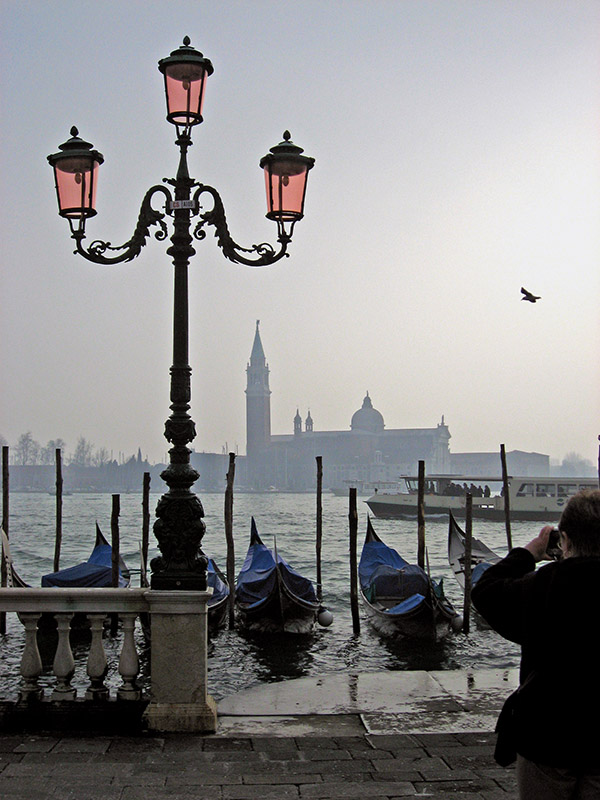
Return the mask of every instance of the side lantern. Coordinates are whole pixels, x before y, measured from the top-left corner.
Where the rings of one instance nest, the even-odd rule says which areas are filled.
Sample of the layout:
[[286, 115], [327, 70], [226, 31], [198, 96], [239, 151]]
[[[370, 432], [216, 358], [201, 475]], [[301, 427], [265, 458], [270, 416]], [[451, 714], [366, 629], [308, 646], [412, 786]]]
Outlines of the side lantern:
[[[283, 133], [283, 141], [271, 148], [269, 153], [260, 160], [260, 167], [264, 169], [266, 186], [267, 206], [267, 218], [277, 221], [280, 237], [290, 238], [296, 221], [303, 217], [304, 204], [308, 174], [315, 162], [314, 158], [302, 155], [303, 149], [292, 142], [289, 130]], [[289, 230], [285, 229], [286, 223], [290, 224]]]
[[59, 208], [59, 215], [68, 219], [72, 231], [83, 233], [86, 218], [96, 215], [95, 202], [98, 169], [104, 160], [103, 155], [93, 149], [93, 145], [79, 138], [77, 128], [73, 127], [70, 132], [71, 138], [59, 146], [59, 152], [48, 156], [48, 160], [54, 171], [56, 192]]

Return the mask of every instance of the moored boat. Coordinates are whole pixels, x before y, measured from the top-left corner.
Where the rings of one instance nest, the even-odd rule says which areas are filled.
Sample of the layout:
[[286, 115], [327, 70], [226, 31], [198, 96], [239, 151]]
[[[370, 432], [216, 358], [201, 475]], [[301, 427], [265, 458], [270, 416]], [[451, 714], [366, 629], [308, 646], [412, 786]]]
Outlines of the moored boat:
[[15, 569], [11, 557], [9, 540], [3, 528], [0, 528], [0, 554], [6, 573], [7, 588], [28, 588], [28, 584], [21, 578]]
[[384, 543], [376, 533], [369, 518], [367, 522], [367, 532], [358, 568], [360, 592], [367, 615], [374, 628], [383, 634], [399, 638], [432, 639], [442, 638], [452, 630], [459, 630], [462, 624], [462, 618], [444, 595], [443, 580], [436, 582], [421, 567], [409, 563], [395, 550]]
[[[63, 587], [70, 588], [97, 587], [107, 587], [112, 585], [112, 550], [96, 522], [96, 538], [94, 547], [88, 560], [72, 567], [42, 576], [41, 587]], [[20, 576], [14, 566], [10, 552], [10, 546], [8, 538], [3, 529], [1, 533], [2, 547], [2, 558], [6, 568], [8, 579], [8, 585], [17, 588], [27, 588], [31, 587]], [[130, 585], [130, 572], [123, 559], [119, 557], [119, 586], [122, 588]]]
[[207, 586], [213, 589], [213, 593], [207, 604], [207, 612], [209, 633], [214, 632], [224, 625], [227, 614], [230, 589], [226, 578], [212, 558], [208, 558], [207, 573]]
[[[42, 587], [83, 588], [88, 587], [106, 588], [112, 586], [112, 548], [100, 530], [98, 523], [96, 523], [96, 538], [94, 547], [87, 561], [65, 569], [42, 576], [41, 583]], [[119, 568], [118, 585], [122, 588], [129, 587], [131, 578], [130, 572], [123, 559], [119, 556]]]
[[[449, 562], [457, 581], [464, 590], [465, 586], [465, 534], [456, 521], [451, 510], [449, 516], [448, 555]], [[472, 536], [471, 545], [471, 585], [474, 585], [483, 572], [490, 566], [501, 560], [500, 556], [478, 539]]]
[[[450, 510], [457, 517], [465, 517], [467, 491], [472, 494], [472, 517], [501, 522], [505, 517], [504, 497], [500, 494], [492, 494], [490, 484], [501, 485], [502, 479], [498, 477], [493, 478], [443, 475], [433, 475], [426, 478], [424, 504], [426, 516], [446, 515]], [[547, 522], [558, 520], [569, 498], [582, 489], [598, 489], [597, 481], [591, 478], [539, 477], [517, 477], [509, 476], [509, 502], [511, 519]], [[365, 501], [374, 515], [379, 518], [402, 518], [417, 516], [418, 501], [417, 478], [403, 476], [396, 492], [377, 492]]]
[[250, 543], [244, 563], [238, 577], [235, 598], [241, 624], [248, 630], [264, 633], [282, 632], [307, 633], [312, 630], [320, 610], [320, 605], [311, 581], [297, 572], [277, 553], [266, 547], [259, 536], [254, 518], [252, 518]]

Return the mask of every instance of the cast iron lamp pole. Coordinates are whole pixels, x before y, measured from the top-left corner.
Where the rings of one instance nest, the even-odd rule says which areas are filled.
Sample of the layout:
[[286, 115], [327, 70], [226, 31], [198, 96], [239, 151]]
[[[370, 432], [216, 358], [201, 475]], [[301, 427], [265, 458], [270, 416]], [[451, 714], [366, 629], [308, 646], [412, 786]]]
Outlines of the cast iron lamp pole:
[[[182, 46], [158, 63], [164, 76], [168, 120], [176, 126], [180, 157], [176, 178], [163, 180], [164, 185], [155, 185], [148, 190], [142, 202], [136, 227], [130, 240], [119, 247], [98, 239], [84, 246], [86, 219], [96, 214], [95, 203], [97, 174], [104, 157], [78, 136], [77, 128], [71, 128], [71, 138], [59, 147], [59, 152], [47, 157], [53, 168], [60, 215], [68, 219], [77, 253], [95, 263], [106, 265], [129, 261], [139, 255], [154, 225], [159, 229], [154, 232], [155, 239], [164, 240], [169, 236], [165, 216], [173, 218], [173, 231], [167, 253], [172, 257], [174, 271], [173, 359], [170, 390], [171, 414], [166, 422], [164, 435], [171, 444], [168, 467], [160, 474], [170, 488], [157, 503], [154, 531], [161, 555], [151, 561], [151, 587], [158, 589], [206, 589], [206, 559], [201, 550], [201, 542], [205, 531], [203, 506], [191, 487], [200, 475], [191, 466], [189, 444], [196, 438], [195, 424], [189, 414], [191, 395], [191, 370], [188, 352], [188, 264], [195, 251], [192, 241], [205, 239], [207, 226], [213, 226], [218, 245], [227, 259], [247, 266], [267, 266], [286, 256], [296, 221], [302, 218], [308, 172], [314, 164], [314, 159], [303, 155], [303, 150], [292, 143], [289, 133], [259, 162], [265, 173], [268, 212], [267, 217], [276, 221], [278, 247], [263, 243], [246, 248], [240, 246], [230, 236], [221, 197], [214, 188], [200, 183], [189, 176], [186, 153], [192, 142], [190, 129], [201, 121], [206, 78], [214, 72], [211, 62], [191, 46], [187, 36]], [[208, 195], [211, 202], [207, 211], [200, 202], [202, 195]], [[153, 201], [158, 194], [162, 211], [154, 208]], [[192, 232], [192, 217], [199, 217]]]

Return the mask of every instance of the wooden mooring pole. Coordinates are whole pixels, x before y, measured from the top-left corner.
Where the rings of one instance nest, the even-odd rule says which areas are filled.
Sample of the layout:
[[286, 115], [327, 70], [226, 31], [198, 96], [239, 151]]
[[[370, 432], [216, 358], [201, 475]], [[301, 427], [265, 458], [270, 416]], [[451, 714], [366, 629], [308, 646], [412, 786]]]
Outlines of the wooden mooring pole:
[[63, 488], [62, 465], [62, 458], [61, 449], [57, 448], [55, 452], [56, 474], [55, 484], [56, 500], [56, 525], [55, 538], [54, 561], [53, 565], [54, 572], [58, 572], [60, 568], [60, 557], [62, 541], [62, 514]]
[[425, 461], [418, 461], [418, 506], [417, 510], [418, 524], [418, 541], [417, 560], [418, 566], [425, 570], [425, 506], [424, 502], [425, 484]]
[[2, 449], [2, 527], [4, 530], [7, 537], [9, 536], [9, 446], [3, 446]]
[[512, 550], [512, 538], [511, 529], [510, 508], [509, 487], [507, 467], [505, 445], [501, 443], [500, 448], [502, 470], [503, 490], [504, 499], [505, 521], [508, 548], [509, 552]]
[[360, 621], [358, 601], [358, 583], [357, 560], [357, 540], [358, 524], [357, 501], [357, 491], [355, 487], [349, 488], [349, 528], [350, 550], [350, 591], [351, 609], [353, 625], [353, 631], [356, 636], [360, 633]]
[[[9, 446], [2, 446], [2, 527], [7, 537], [9, 536]], [[4, 558], [0, 558], [0, 585], [6, 588], [8, 581], [8, 577]], [[6, 634], [6, 612], [0, 612], [0, 634]]]
[[149, 497], [150, 493], [151, 477], [149, 472], [144, 472], [143, 478], [142, 515], [142, 531], [141, 554], [140, 587], [145, 587], [149, 586], [147, 574], [148, 563], [149, 543], [150, 516], [149, 505]]
[[322, 598], [322, 576], [321, 561], [322, 539], [322, 481], [323, 475], [322, 456], [316, 456], [317, 474], [316, 516], [316, 593], [318, 601], [321, 602]]
[[467, 492], [465, 511], [466, 515], [465, 528], [464, 576], [465, 583], [464, 588], [463, 631], [466, 635], [470, 633], [471, 589], [472, 565], [472, 494]]
[[228, 623], [230, 631], [234, 627], [235, 613], [235, 559], [233, 529], [233, 492], [235, 472], [235, 453], [229, 452], [229, 466], [226, 478], [226, 488], [224, 506], [224, 512], [226, 543], [227, 547], [226, 566], [226, 573], [229, 586], [228, 609]]
[[[119, 566], [120, 546], [119, 525], [120, 503], [120, 495], [115, 493], [112, 497], [111, 530], [111, 546], [112, 550], [111, 557], [111, 565], [112, 569], [111, 576], [111, 585], [116, 588], [119, 584]], [[111, 614], [111, 633], [115, 634], [118, 628], [118, 614]]]

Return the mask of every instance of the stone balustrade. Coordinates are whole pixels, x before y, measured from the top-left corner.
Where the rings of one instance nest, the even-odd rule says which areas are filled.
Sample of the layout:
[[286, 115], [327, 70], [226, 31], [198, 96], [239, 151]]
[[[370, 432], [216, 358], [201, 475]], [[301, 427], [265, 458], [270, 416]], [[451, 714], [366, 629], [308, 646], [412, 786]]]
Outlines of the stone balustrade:
[[[136, 619], [141, 615], [150, 620], [151, 640], [151, 686], [148, 705], [144, 713], [146, 726], [151, 730], [172, 731], [216, 731], [216, 704], [207, 692], [207, 602], [212, 592], [160, 591], [145, 589], [0, 588], [0, 611], [16, 612], [25, 629], [25, 643], [20, 665], [21, 679], [18, 702], [25, 705], [46, 700], [60, 705], [78, 699], [76, 689], [71, 686], [75, 665], [70, 640], [70, 627], [74, 615], [86, 615], [89, 622], [91, 639], [87, 662], [88, 687], [82, 700], [94, 703], [109, 699], [109, 690], [105, 684], [108, 665], [103, 642], [104, 623], [107, 616], [117, 614], [121, 620], [123, 635], [117, 670], [122, 682], [113, 699], [124, 702], [143, 699], [136, 682], [139, 671], [139, 661], [134, 634]], [[53, 663], [54, 687], [48, 698], [39, 684], [42, 662], [38, 646], [38, 622], [47, 613], [56, 618], [57, 645]]]

